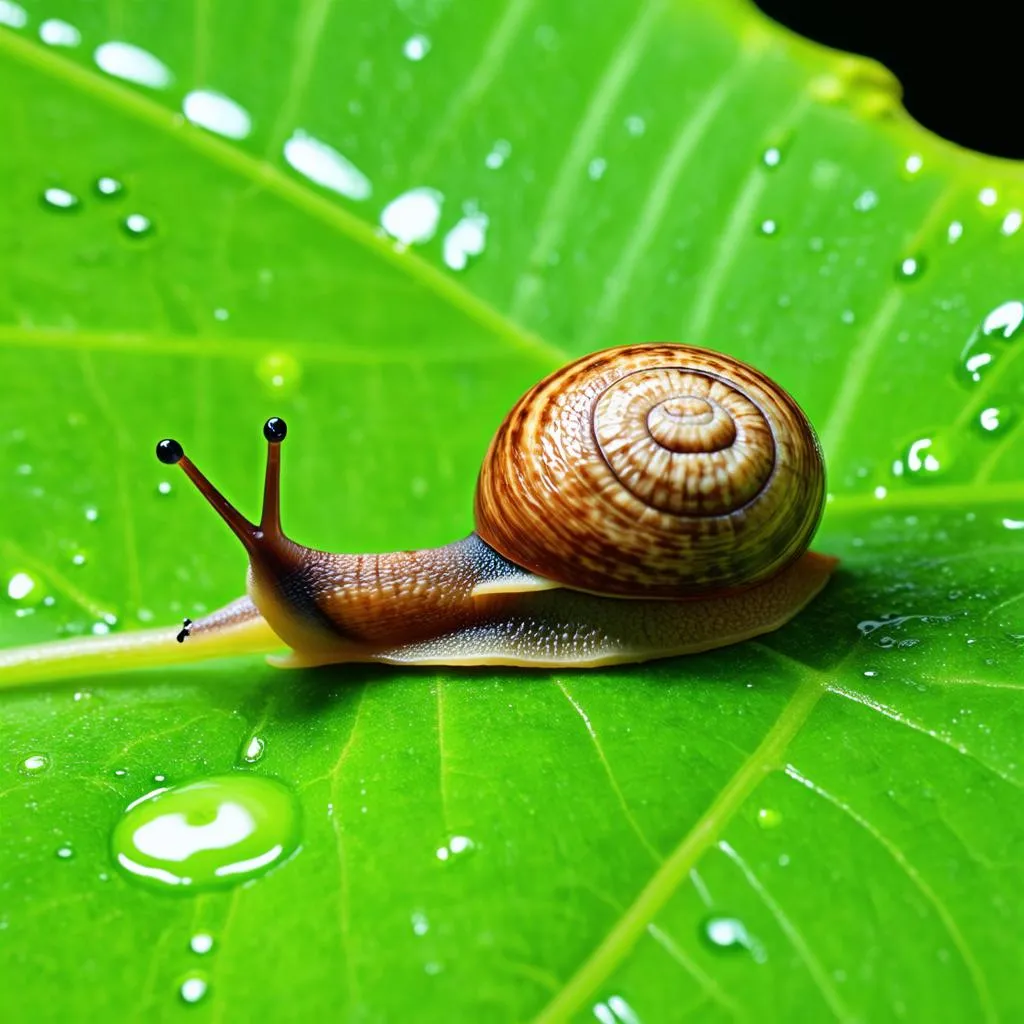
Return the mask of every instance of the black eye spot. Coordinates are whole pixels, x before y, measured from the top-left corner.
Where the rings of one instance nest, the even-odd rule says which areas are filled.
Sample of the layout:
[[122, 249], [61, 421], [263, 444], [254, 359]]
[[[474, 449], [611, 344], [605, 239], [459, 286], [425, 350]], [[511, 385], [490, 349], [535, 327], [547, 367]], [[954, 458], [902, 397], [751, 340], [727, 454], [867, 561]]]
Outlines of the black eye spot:
[[171, 439], [164, 439], [159, 442], [156, 447], [156, 454], [158, 459], [164, 464], [171, 465], [178, 463], [184, 455], [183, 449], [178, 441]]
[[272, 417], [266, 421], [263, 430], [264, 436], [268, 442], [279, 443], [286, 437], [287, 431], [287, 425], [283, 419], [276, 417]]

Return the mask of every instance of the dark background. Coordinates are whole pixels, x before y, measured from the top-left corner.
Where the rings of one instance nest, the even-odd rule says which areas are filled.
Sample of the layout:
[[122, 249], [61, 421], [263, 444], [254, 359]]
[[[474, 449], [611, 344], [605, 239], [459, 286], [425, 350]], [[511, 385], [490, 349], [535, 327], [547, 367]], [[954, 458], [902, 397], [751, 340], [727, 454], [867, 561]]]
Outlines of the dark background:
[[896, 0], [755, 0], [765, 13], [803, 36], [832, 47], [873, 57], [893, 72], [904, 86], [904, 103], [911, 115], [928, 129], [960, 145], [998, 156], [1024, 159], [1024, 46], [1018, 0], [940, 0], [928, 5]]

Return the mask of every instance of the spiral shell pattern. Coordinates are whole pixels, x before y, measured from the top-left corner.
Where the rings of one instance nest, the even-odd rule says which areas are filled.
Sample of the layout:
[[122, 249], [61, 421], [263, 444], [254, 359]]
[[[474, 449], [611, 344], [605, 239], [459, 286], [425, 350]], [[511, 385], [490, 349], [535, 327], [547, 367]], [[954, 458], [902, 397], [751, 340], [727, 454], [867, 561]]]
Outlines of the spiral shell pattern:
[[586, 356], [549, 376], [521, 397], [497, 432], [481, 470], [476, 497], [477, 533], [502, 555], [530, 571], [576, 589], [617, 596], [684, 598], [741, 590], [770, 578], [805, 552], [821, 517], [824, 494], [824, 464], [814, 431], [793, 399], [763, 374], [742, 362], [706, 349], [670, 344], [624, 346]]

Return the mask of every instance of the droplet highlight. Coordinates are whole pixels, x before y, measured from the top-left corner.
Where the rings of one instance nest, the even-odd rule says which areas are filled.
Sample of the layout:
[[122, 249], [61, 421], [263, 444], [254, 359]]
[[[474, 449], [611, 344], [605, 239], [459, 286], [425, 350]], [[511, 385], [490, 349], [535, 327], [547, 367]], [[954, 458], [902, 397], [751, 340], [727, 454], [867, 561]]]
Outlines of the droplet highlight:
[[369, 198], [372, 193], [371, 183], [365, 174], [333, 147], [301, 130], [296, 130], [284, 145], [283, 154], [286, 161], [293, 169], [315, 184], [357, 201]]
[[438, 190], [428, 187], [417, 187], [398, 196], [383, 209], [380, 218], [381, 225], [387, 233], [404, 245], [423, 244], [434, 237], [440, 219], [444, 197]]
[[63, 20], [51, 18], [42, 22], [39, 28], [39, 37], [46, 45], [64, 47], [77, 47], [81, 41], [81, 34], [76, 27]]
[[146, 215], [139, 213], [134, 213], [127, 216], [122, 223], [125, 233], [130, 237], [138, 239], [149, 236], [154, 231], [152, 221]]
[[172, 788], [157, 790], [130, 805], [112, 833], [112, 851], [117, 864], [136, 882], [162, 890], [204, 891], [234, 885], [262, 875], [294, 852], [299, 843], [299, 807], [291, 791], [275, 780], [247, 774], [213, 777]]
[[489, 225], [489, 219], [487, 215], [477, 210], [469, 210], [445, 236], [443, 246], [443, 258], [446, 265], [453, 270], [460, 271], [466, 268], [471, 258], [482, 254], [486, 246], [486, 236]]
[[182, 106], [183, 113], [190, 122], [224, 137], [237, 140], [244, 139], [252, 132], [252, 122], [250, 114], [237, 102], [224, 94], [210, 90], [194, 90], [185, 96]]
[[135, 45], [121, 41], [112, 41], [103, 44], [96, 49], [94, 56], [95, 63], [101, 70], [114, 77], [156, 89], [166, 88], [173, 80], [173, 76], [169, 68], [153, 54]]
[[74, 193], [62, 188], [53, 187], [43, 190], [42, 199], [44, 207], [58, 211], [67, 212], [77, 209], [80, 205], [80, 200]]

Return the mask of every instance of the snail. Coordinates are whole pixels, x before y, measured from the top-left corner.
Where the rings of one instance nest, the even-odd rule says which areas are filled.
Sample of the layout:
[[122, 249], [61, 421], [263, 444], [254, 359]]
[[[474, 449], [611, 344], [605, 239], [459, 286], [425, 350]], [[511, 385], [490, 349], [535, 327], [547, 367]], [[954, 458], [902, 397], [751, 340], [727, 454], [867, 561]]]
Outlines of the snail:
[[284, 421], [273, 417], [263, 426], [268, 449], [261, 518], [252, 524], [219, 493], [173, 439], [159, 442], [156, 455], [166, 464], [177, 464], [242, 543], [249, 557], [248, 595], [176, 631], [155, 630], [104, 638], [112, 652], [132, 663], [131, 649], [178, 643], [190, 658], [288, 646], [289, 654], [269, 659], [280, 666], [303, 667], [362, 661], [433, 665], [499, 665], [588, 667], [652, 659], [712, 649], [774, 630], [796, 615], [824, 587], [838, 560], [807, 551], [824, 509], [824, 465], [814, 430], [794, 400], [762, 373], [737, 360], [706, 349], [668, 343], [627, 345], [587, 355], [544, 378], [516, 403], [495, 434], [480, 471], [475, 500], [475, 531], [442, 548], [363, 555], [329, 553], [301, 546], [288, 538], [281, 527], [279, 488]]

